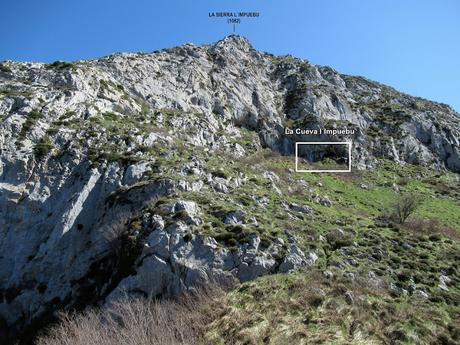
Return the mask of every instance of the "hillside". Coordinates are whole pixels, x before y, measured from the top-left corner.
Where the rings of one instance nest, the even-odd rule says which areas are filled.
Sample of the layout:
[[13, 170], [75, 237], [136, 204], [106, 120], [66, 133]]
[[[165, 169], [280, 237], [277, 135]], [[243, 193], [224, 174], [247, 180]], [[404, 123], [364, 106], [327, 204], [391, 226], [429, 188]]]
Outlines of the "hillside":
[[[88, 306], [107, 306], [127, 295], [164, 298], [177, 295], [191, 287], [211, 281], [228, 282], [236, 280], [234, 288], [219, 297], [222, 313], [214, 316], [203, 337], [217, 344], [305, 344], [307, 339], [341, 344], [408, 343], [452, 344], [459, 341], [460, 263], [460, 117], [450, 107], [404, 94], [366, 78], [349, 76], [290, 56], [281, 57], [256, 51], [245, 38], [231, 35], [213, 45], [199, 46], [191, 44], [150, 53], [122, 53], [91, 61], [40, 63], [1, 62], [0, 70], [0, 339], [11, 343], [18, 338], [26, 345], [39, 329], [55, 319], [57, 310], [82, 310]], [[352, 141], [352, 173], [318, 174], [295, 172], [294, 154], [295, 141]], [[421, 201], [409, 218], [400, 224], [387, 218], [398, 199], [409, 196]], [[284, 135], [285, 127], [353, 129], [353, 136]]]

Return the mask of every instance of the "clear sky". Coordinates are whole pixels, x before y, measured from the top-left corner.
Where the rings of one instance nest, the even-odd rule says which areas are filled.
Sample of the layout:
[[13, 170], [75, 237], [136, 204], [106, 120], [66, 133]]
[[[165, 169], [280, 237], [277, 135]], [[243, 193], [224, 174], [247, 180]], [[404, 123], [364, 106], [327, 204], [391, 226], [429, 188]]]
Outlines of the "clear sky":
[[209, 11], [259, 11], [261, 15], [258, 20], [245, 20], [237, 29], [237, 33], [247, 37], [257, 49], [277, 54], [288, 54], [307, 59], [313, 63], [330, 66], [343, 73], [359, 75], [387, 84], [410, 94], [449, 104], [460, 112], [460, 1], [455, 0], [111, 0], [0, 0], [0, 60], [39, 61], [74, 60], [98, 57], [120, 51], [151, 51], [188, 42], [199, 43], [212, 43], [233, 32], [232, 27], [222, 20], [208, 18]]

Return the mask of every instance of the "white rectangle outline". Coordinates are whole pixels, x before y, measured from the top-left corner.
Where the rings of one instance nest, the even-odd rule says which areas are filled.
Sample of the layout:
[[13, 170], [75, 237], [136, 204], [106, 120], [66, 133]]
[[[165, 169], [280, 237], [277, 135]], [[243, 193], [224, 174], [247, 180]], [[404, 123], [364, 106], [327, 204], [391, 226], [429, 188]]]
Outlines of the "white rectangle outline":
[[[351, 158], [352, 142], [296, 142], [295, 145], [295, 166], [296, 172], [316, 172], [320, 173], [337, 172], [351, 172]], [[298, 145], [300, 144], [313, 145], [339, 145], [337, 144], [345, 145], [345, 143], [348, 147], [348, 169], [346, 170], [299, 170], [298, 167]]]

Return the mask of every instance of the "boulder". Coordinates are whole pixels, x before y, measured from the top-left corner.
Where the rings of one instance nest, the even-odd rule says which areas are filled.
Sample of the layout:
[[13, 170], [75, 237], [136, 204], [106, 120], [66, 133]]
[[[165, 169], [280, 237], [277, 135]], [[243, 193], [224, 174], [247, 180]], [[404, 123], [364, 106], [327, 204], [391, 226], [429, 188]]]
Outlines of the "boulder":
[[276, 261], [274, 259], [263, 256], [255, 256], [251, 263], [242, 262], [238, 267], [239, 273], [239, 279], [243, 282], [247, 281], [252, 280], [260, 276], [271, 272], [276, 265]]
[[244, 223], [246, 218], [246, 214], [244, 211], [240, 210], [236, 210], [236, 211], [231, 212], [226, 215], [224, 221], [225, 224], [242, 224]]
[[123, 180], [123, 184], [128, 185], [132, 184], [140, 180], [147, 171], [151, 171], [150, 162], [141, 162], [143, 163], [134, 164], [129, 166], [126, 170]]
[[441, 275], [439, 278], [439, 282], [438, 287], [443, 290], [445, 291], [449, 291], [448, 284], [452, 281], [449, 277], [445, 275]]
[[291, 244], [288, 249], [288, 253], [279, 266], [278, 271], [282, 273], [286, 273], [295, 271], [305, 266], [310, 266], [314, 264], [317, 259], [317, 255], [313, 253], [309, 254], [308, 259], [302, 250], [295, 244]]
[[295, 203], [292, 203], [289, 205], [289, 209], [293, 210], [291, 211], [307, 214], [311, 214], [313, 213], [313, 209], [310, 206], [306, 205], [300, 205]]
[[313, 201], [319, 204], [327, 207], [331, 207], [332, 206], [332, 202], [331, 201], [327, 196], [316, 195], [313, 197]]
[[148, 237], [146, 243], [147, 250], [146, 251], [147, 254], [152, 253], [164, 259], [168, 259], [170, 255], [170, 247], [169, 249], [170, 236], [168, 233], [162, 230], [154, 230]]

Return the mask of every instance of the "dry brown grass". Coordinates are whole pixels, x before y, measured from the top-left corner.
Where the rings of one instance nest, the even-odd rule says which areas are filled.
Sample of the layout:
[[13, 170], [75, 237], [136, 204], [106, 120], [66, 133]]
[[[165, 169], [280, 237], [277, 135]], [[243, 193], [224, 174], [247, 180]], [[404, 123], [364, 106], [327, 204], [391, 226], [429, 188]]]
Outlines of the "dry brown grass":
[[265, 150], [258, 151], [254, 153], [239, 160], [240, 164], [241, 164], [247, 168], [251, 168], [255, 166], [256, 165], [260, 165], [264, 164], [268, 159], [269, 161], [276, 160], [282, 158], [282, 157], [278, 152], [268, 149], [263, 149]]
[[352, 169], [352, 171], [351, 172], [341, 173], [329, 173], [327, 174], [343, 181], [347, 182], [351, 182], [355, 184], [356, 184], [360, 183], [364, 181], [363, 174], [364, 176], [364, 171], [360, 170]]
[[417, 217], [412, 217], [403, 224], [403, 229], [410, 231], [417, 235], [421, 234], [434, 236], [432, 235], [440, 234], [445, 236], [453, 240], [460, 240], [460, 233], [454, 229], [443, 224], [439, 220]]
[[[252, 345], [265, 344], [277, 345], [334, 344], [340, 345], [401, 344], [450, 344], [439, 340], [455, 338], [456, 331], [455, 320], [447, 318], [445, 311], [435, 308], [428, 302], [421, 299], [394, 299], [386, 288], [378, 288], [370, 284], [367, 279], [358, 277], [353, 281], [337, 275], [333, 278], [327, 278], [319, 271], [308, 271], [303, 274], [287, 275], [278, 275], [259, 279], [257, 283], [251, 282], [243, 284], [239, 289], [230, 293], [223, 299], [224, 311], [211, 325], [207, 335], [217, 344]], [[346, 298], [351, 295], [352, 300]]]
[[223, 290], [215, 287], [201, 287], [193, 293], [187, 293], [175, 300], [128, 299], [115, 303], [111, 307], [101, 310], [93, 309], [80, 314], [62, 314], [60, 324], [50, 329], [38, 339], [37, 345], [174, 345], [185, 344], [189, 345], [206, 344], [203, 338], [206, 326], [218, 309], [215, 305], [217, 298], [221, 295]]
[[276, 275], [259, 278], [257, 282], [247, 282], [224, 295], [220, 289], [202, 288], [196, 293], [183, 295], [179, 300], [152, 301], [144, 299], [128, 300], [115, 304], [109, 310], [101, 311], [94, 310], [78, 315], [64, 315], [61, 323], [38, 340], [37, 345], [137, 345], [220, 344], [247, 345], [269, 344], [273, 345], [338, 344], [368, 345], [373, 344], [453, 344], [452, 339], [458, 339], [460, 329], [456, 326], [458, 318], [454, 314], [448, 315], [446, 310], [436, 308], [428, 301], [417, 299], [394, 299], [386, 289], [369, 285], [367, 279], [357, 277], [353, 282], [339, 275], [327, 279], [319, 269], [291, 275]]

